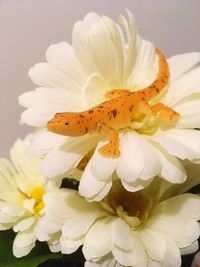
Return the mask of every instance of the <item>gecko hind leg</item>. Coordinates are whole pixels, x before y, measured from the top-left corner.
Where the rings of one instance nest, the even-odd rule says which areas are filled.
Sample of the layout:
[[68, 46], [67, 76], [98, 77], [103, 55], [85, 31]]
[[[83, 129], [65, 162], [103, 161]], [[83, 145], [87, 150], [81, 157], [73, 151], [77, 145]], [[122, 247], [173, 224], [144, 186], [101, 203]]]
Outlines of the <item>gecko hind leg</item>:
[[117, 131], [112, 128], [109, 127], [105, 125], [100, 125], [99, 128], [99, 133], [106, 134], [108, 134], [110, 139], [110, 141], [106, 144], [100, 148], [99, 149], [100, 154], [105, 157], [110, 158], [116, 158], [120, 156], [119, 143], [119, 136]]
[[162, 120], [169, 121], [175, 121], [179, 119], [180, 118], [180, 114], [175, 111], [171, 108], [161, 103], [158, 103], [152, 106], [150, 106], [148, 102], [144, 100], [143, 102], [142, 100], [139, 106], [139, 110], [145, 114], [146, 115], [154, 116], [155, 115], [158, 113], [159, 113]]
[[155, 116], [158, 112], [159, 112], [161, 119], [167, 121], [175, 121], [179, 119], [180, 118], [180, 114], [175, 111], [171, 108], [161, 103], [158, 103], [152, 106], [152, 110]]
[[121, 97], [126, 95], [132, 92], [129, 91], [131, 90], [125, 89], [112, 89], [112, 90], [108, 92], [104, 95], [106, 99], [107, 98], [110, 99], [118, 97]]

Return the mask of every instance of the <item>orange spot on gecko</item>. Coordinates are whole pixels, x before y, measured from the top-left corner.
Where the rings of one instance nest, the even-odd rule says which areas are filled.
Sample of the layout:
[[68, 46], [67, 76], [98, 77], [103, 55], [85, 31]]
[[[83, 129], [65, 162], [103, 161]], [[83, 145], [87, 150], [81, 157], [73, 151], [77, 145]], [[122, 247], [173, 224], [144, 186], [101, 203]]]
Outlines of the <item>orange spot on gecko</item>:
[[180, 115], [172, 109], [159, 102], [151, 107], [148, 102], [162, 91], [168, 83], [169, 79], [169, 68], [164, 56], [159, 49], [156, 49], [156, 53], [159, 58], [159, 69], [156, 80], [149, 86], [141, 90], [132, 93], [126, 89], [114, 89], [107, 93], [106, 97], [110, 99], [88, 110], [81, 112], [71, 112], [57, 113], [52, 120], [49, 121], [47, 125], [48, 130], [58, 134], [69, 136], [81, 136], [81, 135], [97, 133], [108, 135], [110, 141], [98, 151], [105, 157], [111, 157], [115, 158], [120, 156], [119, 145], [119, 139], [118, 130], [128, 126], [133, 121], [137, 118], [136, 114], [142, 114], [150, 116], [154, 116], [159, 112], [161, 119], [168, 121], [175, 121], [179, 119]]

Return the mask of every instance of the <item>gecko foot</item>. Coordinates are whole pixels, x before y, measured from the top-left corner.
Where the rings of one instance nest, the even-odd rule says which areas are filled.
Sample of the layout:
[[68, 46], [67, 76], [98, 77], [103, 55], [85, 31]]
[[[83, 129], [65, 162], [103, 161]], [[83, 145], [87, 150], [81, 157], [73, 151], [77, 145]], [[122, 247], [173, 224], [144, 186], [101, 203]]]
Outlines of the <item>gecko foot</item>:
[[99, 149], [100, 154], [105, 157], [110, 158], [116, 158], [120, 156], [120, 152], [118, 148], [115, 144], [111, 143], [109, 143], [100, 148]]

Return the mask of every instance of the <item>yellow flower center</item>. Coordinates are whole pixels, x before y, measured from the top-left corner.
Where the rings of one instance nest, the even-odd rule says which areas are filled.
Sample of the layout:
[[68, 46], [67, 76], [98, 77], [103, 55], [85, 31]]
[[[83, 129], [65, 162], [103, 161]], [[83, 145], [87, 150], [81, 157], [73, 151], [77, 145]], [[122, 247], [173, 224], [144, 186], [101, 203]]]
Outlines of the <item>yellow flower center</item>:
[[[20, 189], [19, 192], [21, 193], [20, 200], [20, 204], [25, 207], [34, 214], [37, 215], [41, 212], [44, 207], [43, 196], [45, 193], [45, 191], [43, 187], [41, 186], [39, 186], [32, 189], [28, 192], [22, 192]], [[27, 205], [28, 202], [31, 205]]]

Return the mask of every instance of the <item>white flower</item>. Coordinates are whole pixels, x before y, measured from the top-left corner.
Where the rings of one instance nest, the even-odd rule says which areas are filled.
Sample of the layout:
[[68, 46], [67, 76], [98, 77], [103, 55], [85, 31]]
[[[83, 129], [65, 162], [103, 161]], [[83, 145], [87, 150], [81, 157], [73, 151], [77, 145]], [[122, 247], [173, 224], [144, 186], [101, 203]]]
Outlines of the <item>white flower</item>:
[[[12, 163], [5, 159], [0, 159], [0, 230], [4, 230], [12, 228], [17, 234], [13, 243], [13, 254], [17, 257], [21, 257], [27, 255], [35, 245], [37, 238], [35, 231], [38, 222], [44, 214], [43, 206], [44, 207], [43, 197], [47, 189], [50, 190], [50, 186], [45, 189], [42, 183], [42, 178], [39, 172], [40, 159], [35, 157], [28, 157], [25, 152], [30, 142], [28, 136], [25, 140], [17, 140], [11, 150]], [[49, 242], [50, 249], [52, 244], [56, 241], [52, 238]], [[55, 251], [53, 247], [51, 251]]]
[[36, 90], [22, 94], [19, 99], [21, 105], [28, 109], [21, 115], [21, 121], [29, 125], [42, 128], [35, 136], [30, 151], [35, 154], [43, 155], [42, 170], [44, 176], [48, 178], [63, 177], [72, 173], [81, 162], [83, 172], [81, 178], [79, 192], [89, 200], [100, 200], [109, 192], [115, 173], [121, 180], [124, 187], [129, 191], [133, 192], [145, 188], [156, 175], [173, 183], [181, 183], [185, 181], [186, 174], [181, 161], [186, 159], [193, 162], [200, 162], [200, 132], [195, 129], [200, 127], [200, 67], [196, 67], [200, 60], [200, 53], [190, 53], [175, 56], [167, 60], [170, 68], [170, 81], [164, 93], [153, 99], [151, 104], [161, 102], [180, 113], [180, 119], [175, 126], [160, 121], [158, 116], [154, 117], [145, 117], [143, 121], [133, 122], [132, 129], [127, 128], [120, 132], [120, 148], [121, 156], [117, 158], [107, 158], [102, 156], [97, 149], [106, 142], [100, 134], [87, 135], [80, 137], [72, 137], [60, 136], [47, 131], [45, 127], [48, 121], [58, 112], [71, 111], [76, 112], [85, 110], [105, 101], [105, 94], [114, 88], [125, 88], [136, 91], [147, 86], [156, 79], [158, 66], [153, 44], [140, 38], [136, 32], [132, 14], [128, 11], [128, 19], [120, 16], [119, 25], [106, 16], [101, 17], [94, 13], [89, 13], [83, 20], [76, 23], [73, 30], [72, 45], [64, 42], [56, 45], [51, 45], [46, 52], [47, 63], [36, 64], [30, 71], [30, 76], [33, 81], [40, 86]]
[[[198, 248], [198, 238], [200, 234], [200, 228], [198, 222], [200, 218], [200, 196], [189, 194], [172, 195], [181, 190], [180, 186], [168, 185], [170, 184], [155, 178], [151, 185], [138, 192], [129, 192], [124, 189], [119, 181], [114, 182], [112, 188], [107, 196], [103, 201], [90, 203], [80, 196], [76, 191], [68, 189], [62, 189], [46, 194], [44, 198], [45, 206], [45, 215], [38, 225], [38, 231], [45, 233], [46, 241], [54, 234], [62, 232], [60, 240], [61, 252], [68, 254], [72, 253], [82, 246], [83, 253], [87, 261], [85, 267], [113, 267], [117, 266], [152, 267], [181, 267], [181, 259], [180, 254], [190, 253], [195, 252]], [[168, 190], [168, 198], [165, 197]], [[186, 182], [185, 188], [189, 186]]]

